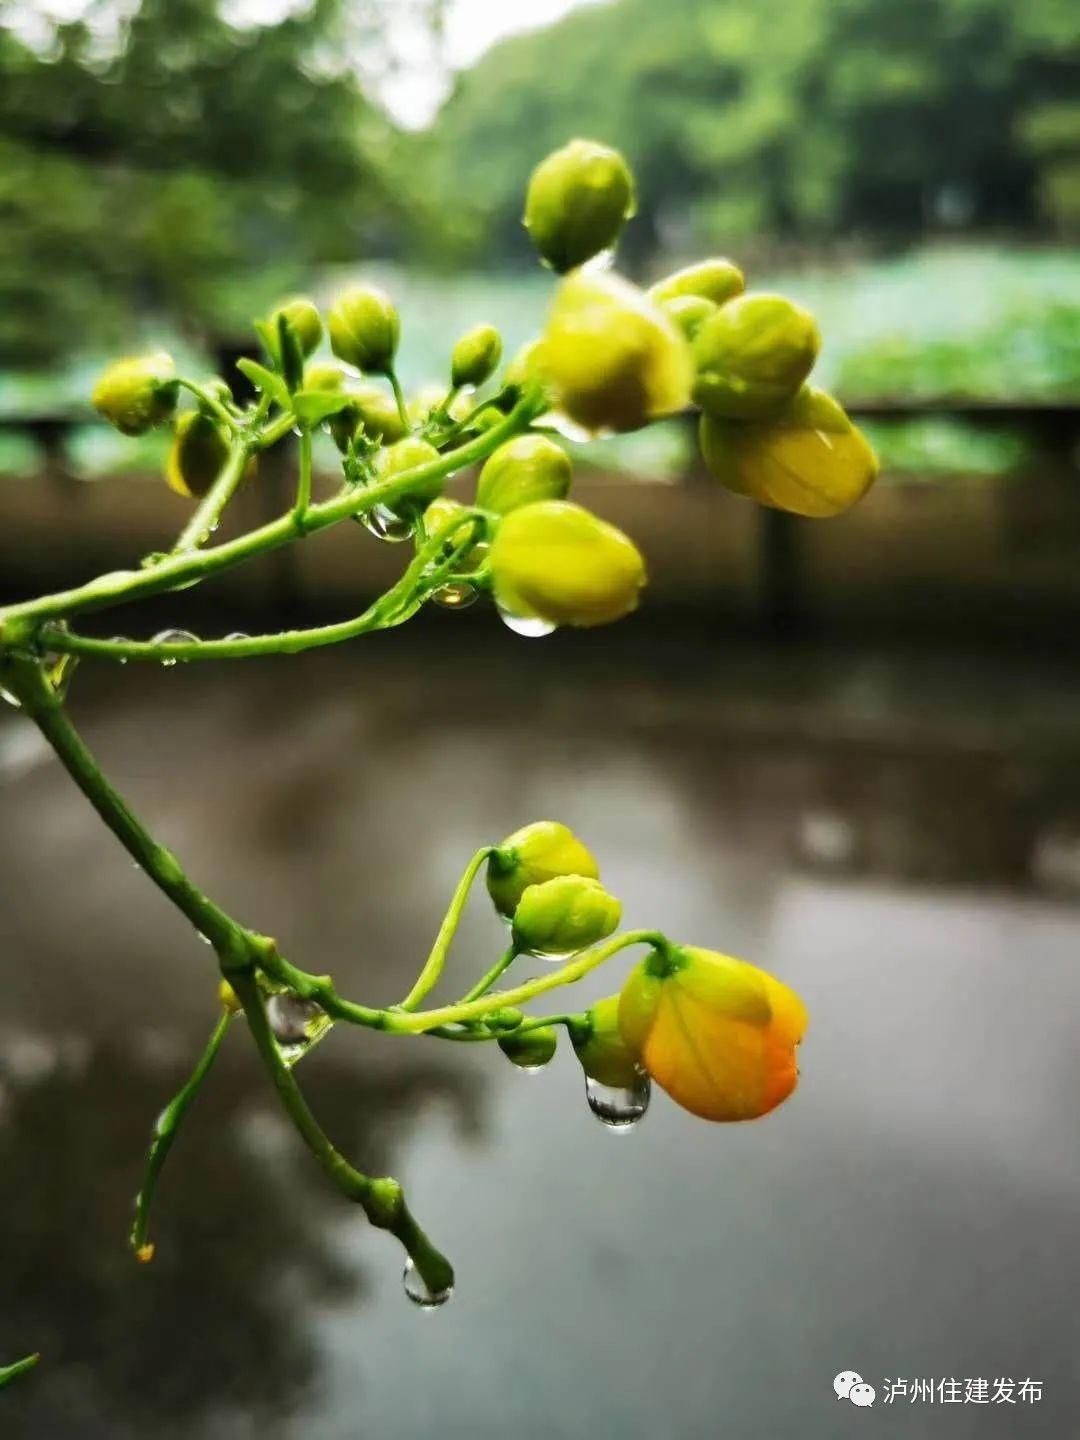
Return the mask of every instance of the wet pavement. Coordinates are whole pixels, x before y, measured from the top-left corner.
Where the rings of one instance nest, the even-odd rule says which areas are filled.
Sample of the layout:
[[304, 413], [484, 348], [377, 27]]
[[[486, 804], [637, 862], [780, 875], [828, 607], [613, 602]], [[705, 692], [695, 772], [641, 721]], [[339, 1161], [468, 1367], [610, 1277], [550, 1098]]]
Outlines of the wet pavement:
[[[212, 957], [111, 841], [17, 713], [0, 715], [0, 949], [6, 969], [0, 1023], [0, 1358], [43, 1350], [42, 1368], [0, 1396], [4, 1440], [490, 1437], [830, 1440], [848, 1435], [1062, 1437], [1080, 1431], [1075, 1271], [1080, 1211], [1080, 785], [1080, 681], [1035, 660], [766, 651], [619, 629], [618, 636], [519, 642], [473, 615], [338, 654], [238, 667], [78, 674], [72, 709], [116, 782], [215, 897], [356, 998], [388, 1003], [408, 988], [467, 855], [533, 817], [563, 818], [591, 843], [631, 925], [645, 924], [764, 963], [804, 993], [812, 1018], [795, 1099], [761, 1124], [710, 1128], [656, 1095], [646, 1119], [627, 1136], [608, 1133], [590, 1116], [572, 1055], [527, 1078], [491, 1051], [336, 1030], [297, 1072], [333, 1137], [368, 1170], [398, 1173], [419, 1216], [457, 1264], [459, 1287], [449, 1307], [423, 1314], [402, 1298], [399, 1251], [326, 1188], [280, 1118], [239, 1026], [173, 1153], [154, 1217], [158, 1259], [136, 1268], [124, 1244], [148, 1129], [213, 1023]], [[1014, 1379], [1013, 1404], [886, 1399], [886, 1382], [956, 1379]], [[502, 934], [480, 895], [465, 916], [445, 993], [461, 988], [496, 956]], [[833, 1375], [854, 1368], [879, 1391], [872, 1418], [833, 1398]], [[1018, 1398], [1024, 1379], [1041, 1381], [1042, 1400]], [[614, 967], [583, 992], [614, 989]]]

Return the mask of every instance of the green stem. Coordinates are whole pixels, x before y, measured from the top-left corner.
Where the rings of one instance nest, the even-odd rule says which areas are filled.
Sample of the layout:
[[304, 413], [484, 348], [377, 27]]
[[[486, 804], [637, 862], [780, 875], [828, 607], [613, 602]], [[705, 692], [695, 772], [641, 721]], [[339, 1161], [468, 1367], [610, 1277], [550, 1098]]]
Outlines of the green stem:
[[145, 1173], [136, 1201], [136, 1212], [129, 1242], [141, 1263], [153, 1259], [154, 1247], [148, 1240], [150, 1213], [159, 1176], [186, 1114], [210, 1071], [228, 1031], [232, 1016], [226, 1009], [219, 1019], [191, 1075], [180, 1090], [162, 1111], [156, 1123], [153, 1138], [148, 1152]]
[[416, 981], [398, 1008], [406, 1011], [415, 1010], [419, 1004], [436, 985], [441, 976], [449, 949], [457, 929], [473, 883], [480, 869], [494, 848], [486, 845], [474, 854], [465, 868], [447, 910], [430, 953]]
[[172, 556], [184, 555], [204, 545], [216, 528], [222, 514], [242, 480], [251, 454], [251, 442], [243, 437], [233, 440], [229, 455], [220, 473], [181, 533], [171, 553]]
[[201, 406], [215, 416], [226, 428], [233, 435], [237, 430], [237, 422], [222, 403], [213, 396], [203, 387], [187, 378], [179, 377], [178, 382], [179, 386], [186, 389], [197, 398]]
[[150, 878], [213, 945], [224, 968], [251, 965], [252, 936], [190, 882], [175, 856], [151, 837], [106, 778], [94, 758], [71, 723], [38, 662], [23, 656], [8, 656], [0, 667], [6, 685], [17, 697], [55, 751], [61, 763], [112, 832]]
[[495, 964], [461, 999], [458, 1003], [465, 1003], [470, 1002], [484, 995], [501, 975], [505, 972], [518, 956], [520, 952], [515, 944], [511, 945]]
[[0, 1367], [0, 1389], [34, 1368], [41, 1357], [38, 1353], [34, 1353], [6, 1367]]
[[[186, 586], [291, 542], [299, 533], [292, 512], [224, 544], [175, 556], [145, 570], [111, 572], [72, 589], [0, 609], [0, 645], [25, 634], [26, 626], [38, 621], [92, 611]], [[310, 506], [304, 525], [305, 534], [317, 532], [351, 516], [366, 513], [379, 504], [391, 505], [419, 486], [448, 477], [456, 471], [486, 458], [505, 440], [527, 428], [537, 412], [537, 397], [528, 396], [497, 426], [443, 456], [371, 486], [348, 488], [332, 499]], [[262, 432], [260, 449], [284, 435], [296, 422], [286, 415]]]
[[305, 427], [300, 431], [299, 446], [299, 464], [297, 494], [293, 512], [294, 521], [303, 533], [305, 519], [311, 502], [312, 486], [312, 438], [310, 430]]
[[396, 371], [392, 367], [387, 370], [386, 375], [392, 388], [400, 422], [407, 432], [411, 427], [407, 411], [405, 399]]
[[[484, 522], [482, 512], [467, 509], [450, 520], [424, 544], [395, 585], [358, 617], [330, 624], [234, 640], [136, 641], [121, 639], [105, 640], [79, 635], [58, 626], [44, 625], [38, 635], [41, 647], [51, 652], [94, 657], [124, 662], [131, 660], [146, 662], [223, 660], [298, 653], [347, 641], [370, 632], [404, 623], [439, 586], [473, 544], [475, 527]], [[453, 548], [433, 570], [428, 567], [447, 543]], [[459, 542], [453, 537], [468, 524], [470, 532]]]
[[360, 1205], [373, 1225], [390, 1232], [401, 1242], [432, 1295], [442, 1292], [453, 1286], [454, 1274], [449, 1261], [433, 1246], [410, 1213], [400, 1183], [389, 1177], [372, 1179], [358, 1171], [336, 1149], [314, 1117], [290, 1069], [283, 1062], [267, 1022], [262, 995], [252, 974], [238, 974], [232, 983], [245, 1012], [258, 1051], [283, 1106], [305, 1144], [323, 1170], [347, 1198]]

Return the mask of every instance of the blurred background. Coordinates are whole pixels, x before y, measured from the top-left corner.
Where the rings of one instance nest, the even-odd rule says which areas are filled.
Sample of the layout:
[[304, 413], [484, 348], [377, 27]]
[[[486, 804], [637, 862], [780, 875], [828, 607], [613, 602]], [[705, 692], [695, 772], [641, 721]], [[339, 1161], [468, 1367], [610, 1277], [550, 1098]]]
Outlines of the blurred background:
[[[396, 1255], [310, 1173], [238, 1033], [176, 1149], [160, 1198], [155, 1265], [136, 1271], [123, 1245], [148, 1129], [213, 1024], [213, 983], [205, 951], [110, 841], [18, 712], [0, 715], [0, 1362], [41, 1348], [43, 1368], [0, 1397], [0, 1433], [18, 1438], [484, 1436], [841, 1437], [864, 1428], [906, 1436], [1066, 1436], [1080, 1425], [1074, 1280], [1080, 1192], [1076, 1023], [1080, 997], [1080, 14], [1070, 0], [585, 0], [0, 0], [0, 601], [76, 581], [168, 545], [188, 510], [160, 481], [164, 439], [124, 440], [93, 420], [86, 397], [98, 366], [117, 352], [164, 345], [196, 376], [251, 353], [250, 321], [294, 289], [328, 300], [346, 277], [376, 278], [400, 303], [406, 387], [444, 380], [452, 340], [474, 322], [496, 322], [510, 352], [538, 331], [551, 289], [518, 223], [528, 170], [578, 133], [622, 148], [641, 189], [618, 263], [643, 283], [701, 254], [721, 253], [816, 310], [826, 340], [818, 373], [858, 415], [883, 456], [883, 477], [856, 511], [830, 523], [795, 520], [727, 496], [702, 472], [688, 422], [575, 448], [576, 495], [640, 542], [653, 579], [641, 614], [604, 632], [522, 640], [484, 608], [432, 615], [339, 653], [233, 666], [78, 670], [71, 707], [118, 786], [214, 896], [359, 999], [389, 1003], [408, 989], [467, 854], [535, 817], [563, 818], [594, 847], [629, 920], [759, 961], [802, 990], [813, 1014], [798, 1096], [768, 1122], [721, 1132], [674, 1111], [661, 1095], [630, 1137], [606, 1135], [587, 1112], [572, 1055], [525, 1079], [496, 1055], [333, 1032], [300, 1072], [331, 1132], [369, 1170], [393, 1169], [460, 1270], [453, 1305], [425, 1316], [402, 1300]], [[168, 623], [213, 635], [356, 611], [401, 569], [403, 553], [350, 525], [194, 591], [101, 620], [101, 633], [149, 634]], [[884, 1401], [886, 1379], [1040, 1379], [1042, 1400], [986, 1407]], [[447, 991], [488, 966], [501, 937], [480, 896], [468, 912]], [[238, 502], [235, 526], [281, 511], [291, 490], [290, 456], [273, 456]], [[853, 1367], [880, 1390], [870, 1419], [833, 1399], [832, 1375]]]

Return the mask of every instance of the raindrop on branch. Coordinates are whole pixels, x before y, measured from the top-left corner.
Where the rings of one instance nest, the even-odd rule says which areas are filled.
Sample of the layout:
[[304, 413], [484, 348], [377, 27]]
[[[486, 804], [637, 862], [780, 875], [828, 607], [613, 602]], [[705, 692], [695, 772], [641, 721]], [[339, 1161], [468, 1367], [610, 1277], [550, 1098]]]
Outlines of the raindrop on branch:
[[320, 1007], [313, 1001], [304, 999], [290, 991], [270, 996], [266, 1008], [268, 1022], [276, 1040], [283, 1045], [300, 1043], [308, 1038], [309, 1023], [321, 1013]]
[[376, 505], [371, 511], [353, 517], [378, 539], [391, 543], [400, 543], [409, 539], [413, 533], [413, 522], [403, 518], [384, 505]]
[[[115, 635], [110, 638], [109, 643], [116, 645], [126, 645], [132, 643], [128, 637], [123, 635]], [[120, 655], [115, 657], [120, 665], [127, 665], [129, 656], [124, 655]]]
[[[166, 629], [152, 637], [151, 644], [156, 645], [177, 645], [198, 644], [198, 637], [190, 632], [178, 629]], [[166, 668], [174, 667], [177, 662], [177, 657], [166, 656], [161, 659], [161, 664]]]
[[627, 1088], [606, 1086], [589, 1077], [586, 1078], [586, 1096], [589, 1107], [595, 1117], [612, 1132], [621, 1133], [627, 1131], [637, 1124], [645, 1114], [649, 1104], [651, 1092], [651, 1084], [648, 1076], [644, 1070], [638, 1069], [633, 1086]]
[[558, 628], [555, 624], [534, 616], [519, 616], [512, 614], [497, 605], [497, 612], [504, 625], [514, 633], [527, 638], [540, 638], [551, 634]]
[[462, 581], [448, 584], [435, 591], [432, 598], [436, 604], [449, 610], [458, 610], [466, 608], [474, 603], [477, 598], [476, 588], [469, 582]]
[[405, 1294], [413, 1304], [424, 1310], [433, 1310], [447, 1303], [453, 1295], [453, 1285], [437, 1292], [431, 1292], [417, 1269], [411, 1256], [407, 1258], [402, 1277]]
[[252, 638], [248, 633], [236, 631], [227, 634], [223, 639], [228, 643], [244, 642]]

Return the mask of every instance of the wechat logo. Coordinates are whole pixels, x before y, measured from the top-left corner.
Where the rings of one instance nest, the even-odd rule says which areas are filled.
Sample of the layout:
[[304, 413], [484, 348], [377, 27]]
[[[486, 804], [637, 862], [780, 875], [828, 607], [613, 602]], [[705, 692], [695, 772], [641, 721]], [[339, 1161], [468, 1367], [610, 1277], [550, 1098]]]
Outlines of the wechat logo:
[[860, 1408], [873, 1406], [876, 1396], [874, 1387], [864, 1382], [859, 1374], [851, 1370], [846, 1370], [835, 1375], [833, 1383], [834, 1391], [838, 1400], [847, 1400]]

